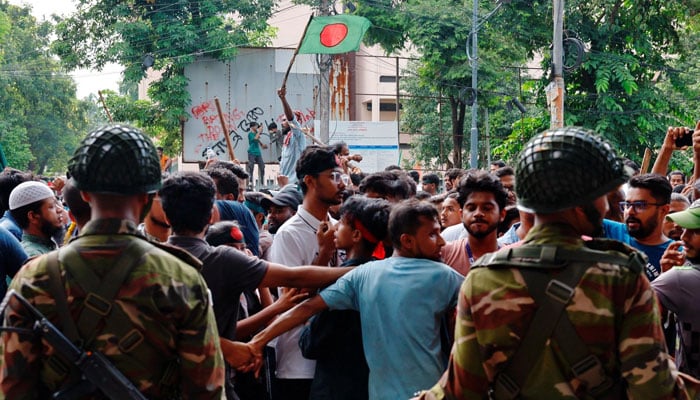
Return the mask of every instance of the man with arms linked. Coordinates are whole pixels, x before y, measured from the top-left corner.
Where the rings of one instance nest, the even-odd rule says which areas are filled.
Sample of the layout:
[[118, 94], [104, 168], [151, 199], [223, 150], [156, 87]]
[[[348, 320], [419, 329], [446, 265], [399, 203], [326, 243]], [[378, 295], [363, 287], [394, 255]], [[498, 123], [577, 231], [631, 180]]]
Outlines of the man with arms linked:
[[357, 310], [360, 314], [363, 345], [369, 369], [369, 398], [375, 400], [388, 400], [405, 399], [415, 391], [436, 380], [446, 365], [446, 350], [441, 340], [441, 319], [453, 310], [457, 300], [458, 289], [464, 277], [440, 261], [440, 251], [445, 242], [441, 237], [437, 210], [431, 203], [409, 200], [394, 206], [389, 216], [388, 229], [394, 251], [392, 256], [383, 260], [365, 263], [350, 272], [312, 298], [300, 304], [280, 317], [248, 343], [257, 355], [261, 356], [263, 346], [273, 338], [293, 328], [315, 314], [324, 310]]
[[[202, 262], [201, 273], [211, 290], [217, 326], [221, 337], [229, 340], [221, 343], [226, 359], [231, 361], [232, 366], [237, 366], [241, 357], [235, 352], [232, 360], [229, 354], [235, 350], [230, 342], [235, 339], [240, 296], [247, 290], [252, 291], [259, 287], [282, 286], [311, 288], [322, 287], [331, 283], [348, 270], [342, 268], [308, 267], [296, 266], [290, 268], [283, 265], [266, 262], [256, 257], [250, 257], [244, 253], [229, 246], [210, 246], [204, 239], [208, 227], [212, 220], [212, 209], [214, 205], [215, 187], [213, 180], [204, 174], [197, 172], [179, 172], [165, 180], [159, 192], [167, 218], [173, 228], [173, 235], [168, 239], [168, 243], [186, 250]], [[232, 392], [227, 390], [227, 397], [233, 398]]]

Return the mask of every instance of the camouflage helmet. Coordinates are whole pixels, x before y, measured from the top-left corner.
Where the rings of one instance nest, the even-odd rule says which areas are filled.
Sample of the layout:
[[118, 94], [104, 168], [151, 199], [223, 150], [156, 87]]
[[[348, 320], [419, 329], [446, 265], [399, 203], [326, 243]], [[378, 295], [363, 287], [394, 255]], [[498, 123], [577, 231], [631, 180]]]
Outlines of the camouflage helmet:
[[153, 142], [136, 128], [123, 125], [109, 125], [100, 128], [88, 134], [81, 142], [68, 163], [68, 172], [75, 182], [76, 187], [80, 190], [89, 192], [122, 194], [126, 195], [142, 193], [153, 193], [161, 187], [161, 176], [160, 161]]
[[550, 213], [588, 203], [610, 191], [626, 181], [629, 177], [622, 159], [618, 157], [610, 145], [591, 131], [580, 127], [568, 127], [548, 130], [537, 135], [528, 142], [519, 157], [516, 169], [516, 192], [518, 196], [518, 207], [526, 211], [538, 213]]

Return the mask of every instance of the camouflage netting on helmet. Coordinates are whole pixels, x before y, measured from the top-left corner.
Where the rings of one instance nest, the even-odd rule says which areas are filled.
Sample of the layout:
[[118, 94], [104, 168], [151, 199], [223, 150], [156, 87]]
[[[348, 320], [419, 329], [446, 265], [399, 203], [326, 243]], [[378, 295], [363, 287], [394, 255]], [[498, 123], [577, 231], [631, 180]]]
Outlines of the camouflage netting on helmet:
[[68, 164], [68, 172], [74, 179], [79, 190], [91, 192], [122, 194], [153, 193], [161, 187], [161, 174], [159, 158], [156, 149], [151, 140], [138, 130], [132, 127], [120, 125], [113, 125], [100, 128], [90, 133], [86, 138], [82, 140]]
[[516, 191], [518, 195], [519, 207], [532, 212], [549, 213], [588, 203], [613, 189], [628, 179], [622, 159], [618, 157], [610, 145], [592, 132], [581, 127], [569, 127], [546, 131], [536, 136], [527, 143], [519, 158], [516, 171]]

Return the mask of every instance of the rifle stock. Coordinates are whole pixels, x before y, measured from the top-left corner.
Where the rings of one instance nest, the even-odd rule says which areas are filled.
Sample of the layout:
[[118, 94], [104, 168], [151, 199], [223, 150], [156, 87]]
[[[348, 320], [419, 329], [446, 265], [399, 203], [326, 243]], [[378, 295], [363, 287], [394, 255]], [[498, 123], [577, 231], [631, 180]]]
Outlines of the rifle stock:
[[3, 315], [10, 297], [15, 297], [35, 318], [33, 332], [48, 342], [54, 349], [56, 353], [77, 367], [82, 375], [82, 380], [78, 384], [54, 394], [55, 399], [67, 399], [75, 398], [79, 394], [88, 394], [98, 390], [112, 400], [148, 400], [135, 386], [132, 382], [117, 369], [102, 353], [95, 351], [84, 351], [76, 346], [37, 309], [26, 299], [14, 290], [9, 290], [0, 307]]

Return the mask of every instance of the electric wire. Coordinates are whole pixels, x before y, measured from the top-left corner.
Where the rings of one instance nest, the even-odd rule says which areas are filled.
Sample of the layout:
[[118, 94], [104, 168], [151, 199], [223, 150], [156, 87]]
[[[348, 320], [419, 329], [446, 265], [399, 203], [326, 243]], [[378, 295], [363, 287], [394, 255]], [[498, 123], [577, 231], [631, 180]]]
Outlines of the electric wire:
[[[46, 74], [42, 75], [41, 71], [34, 71], [28, 72], [25, 70], [8, 70], [6, 65], [5, 67], [0, 68], [0, 76], [5, 73], [15, 76], [33, 77], [40, 76], [46, 76]], [[175, 56], [167, 57], [167, 59], [174, 60], [187, 57], [223, 51], [242, 46], [238, 44], [234, 45], [210, 50], [202, 52], [196, 52]], [[617, 55], [609, 53], [589, 51], [592, 54], [603, 54], [611, 58], [617, 58], [622, 61], [630, 61], [625, 55]], [[392, 56], [388, 56], [386, 60], [380, 58], [379, 61], [387, 66], [394, 66], [389, 60], [396, 57]], [[46, 73], [55, 76], [72, 76], [65, 73], [62, 74], [51, 71]], [[297, 6], [291, 5], [276, 11], [276, 13], [292, 9]], [[536, 68], [523, 66], [518, 68], [525, 69], [535, 69], [544, 70], [547, 68]], [[390, 9], [391, 7], [375, 3], [375, 6]], [[94, 74], [89, 74], [86, 76], [99, 76], [104, 73], [99, 72]], [[680, 74], [691, 72], [679, 71], [672, 72]], [[289, 47], [294, 48], [296, 44], [290, 42]], [[609, 92], [605, 94], [613, 97], [614, 93]], [[396, 33], [398, 31], [390, 29], [385, 30]], [[360, 68], [352, 72], [363, 72]], [[489, 91], [479, 90], [488, 95]], [[445, 84], [445, 82], [434, 81], [436, 83]], [[453, 85], [454, 88], [462, 87], [459, 85]], [[175, 6], [175, 3], [167, 6], [169, 7]], [[507, 66], [500, 66], [503, 68], [510, 68]], [[380, 27], [374, 27], [377, 29], [383, 29]], [[635, 109], [629, 112], [636, 112]], [[485, 22], [483, 18], [481, 24]], [[204, 32], [203, 28], [200, 32]], [[140, 43], [136, 40], [136, 44]], [[44, 52], [40, 50], [36, 52]], [[139, 62], [134, 62], [132, 65]]]

